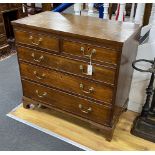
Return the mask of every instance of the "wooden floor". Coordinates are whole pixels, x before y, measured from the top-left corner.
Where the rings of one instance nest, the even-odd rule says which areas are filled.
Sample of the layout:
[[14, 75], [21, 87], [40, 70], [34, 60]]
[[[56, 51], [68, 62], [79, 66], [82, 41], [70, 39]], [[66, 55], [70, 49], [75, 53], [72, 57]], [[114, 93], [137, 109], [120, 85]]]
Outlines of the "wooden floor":
[[107, 142], [101, 134], [95, 130], [91, 129], [89, 129], [88, 125], [84, 124], [80, 121], [76, 119], [72, 119], [56, 112], [48, 109], [41, 109], [29, 110], [25, 109], [21, 106], [20, 106], [15, 110], [11, 112], [10, 113], [10, 114], [24, 120], [34, 124], [38, 126], [49, 130], [57, 134], [76, 142], [89, 148], [93, 150], [155, 150], [155, 143], [150, 142], [134, 136], [130, 134], [130, 131], [132, 123], [137, 114], [133, 112], [129, 111], [128, 111], [122, 115], [116, 128], [113, 139], [111, 142]]

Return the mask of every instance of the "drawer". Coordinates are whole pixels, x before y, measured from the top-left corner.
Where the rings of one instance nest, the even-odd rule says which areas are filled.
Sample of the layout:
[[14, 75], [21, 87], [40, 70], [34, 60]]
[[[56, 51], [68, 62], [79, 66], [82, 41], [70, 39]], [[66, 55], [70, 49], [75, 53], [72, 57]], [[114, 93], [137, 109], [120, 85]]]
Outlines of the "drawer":
[[66, 41], [64, 39], [63, 44], [63, 52], [68, 54], [77, 56], [82, 58], [86, 58], [90, 59], [91, 56], [92, 61], [98, 61], [110, 64], [117, 64], [119, 57], [119, 52], [109, 49], [96, 46], [94, 46], [86, 44], [78, 43], [76, 42]]
[[105, 102], [107, 104], [111, 104], [112, 99], [113, 89], [110, 87], [99, 84], [101, 83], [96, 83], [91, 81], [85, 80], [81, 78], [75, 76], [71, 76], [57, 71], [51, 70], [46, 69], [25, 63], [20, 62], [20, 66], [21, 76], [25, 78], [31, 79], [37, 82], [61, 89], [62, 90], [76, 94], [78, 94], [88, 98], [92, 98], [101, 102]]
[[44, 53], [38, 50], [34, 50], [32, 49], [19, 46], [17, 47], [19, 59], [27, 61], [33, 63], [50, 68], [56, 69], [62, 71], [79, 76], [89, 79], [92, 79], [101, 82], [113, 85], [114, 83], [115, 75], [116, 71], [115, 69], [97, 65], [93, 65], [93, 74], [91, 75], [87, 75], [85, 74], [87, 66], [87, 65], [85, 62], [72, 60], [72, 59], [62, 57], [55, 55]]
[[4, 34], [5, 32], [4, 24], [2, 23], [0, 23], [0, 34]]
[[4, 36], [0, 37], [0, 46], [1, 46], [5, 44], [7, 44], [6, 38], [7, 37]]
[[34, 100], [39, 101], [54, 107], [82, 117], [93, 121], [97, 123], [103, 124], [107, 124], [109, 123], [110, 113], [111, 109], [102, 105], [96, 104], [88, 100], [83, 100], [82, 98], [76, 97], [60, 91], [50, 88], [34, 83], [28, 81], [22, 80], [23, 88], [23, 92], [24, 96], [30, 98]]
[[50, 50], [57, 52], [59, 51], [59, 39], [54, 37], [55, 36], [41, 34], [30, 32], [23, 31], [15, 29], [14, 31], [15, 35], [16, 42], [18, 43], [22, 43], [31, 45], [42, 48]]

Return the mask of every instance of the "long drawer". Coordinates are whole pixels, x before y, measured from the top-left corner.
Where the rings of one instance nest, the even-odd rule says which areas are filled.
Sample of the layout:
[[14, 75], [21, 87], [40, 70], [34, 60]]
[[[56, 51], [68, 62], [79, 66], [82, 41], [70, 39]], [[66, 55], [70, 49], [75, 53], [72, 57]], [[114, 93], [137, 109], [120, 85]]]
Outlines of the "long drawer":
[[57, 52], [59, 52], [59, 39], [51, 35], [41, 34], [33, 32], [29, 32], [21, 30], [19, 30], [15, 29], [14, 31], [17, 44], [18, 43], [22, 43], [32, 45], [37, 47], [46, 49], [51, 50]]
[[28, 81], [22, 80], [23, 88], [23, 92], [24, 96], [30, 98], [34, 100], [39, 101], [62, 110], [88, 119], [93, 121], [97, 123], [103, 124], [107, 124], [109, 123], [110, 113], [111, 109], [102, 105], [96, 104], [88, 100], [84, 100], [78, 97], [76, 97], [72, 95], [68, 95], [68, 94], [54, 89], [48, 88], [44, 86], [34, 83]]
[[32, 65], [30, 65], [26, 63], [20, 62], [20, 66], [21, 76], [35, 81], [44, 84], [64, 90], [72, 93], [81, 95], [88, 98], [92, 98], [99, 101], [107, 104], [111, 104], [113, 92], [113, 90], [111, 87], [105, 86], [99, 83], [95, 83], [91, 81], [85, 80], [82, 78], [77, 77], [75, 76], [71, 76], [57, 71], [46, 69]]
[[114, 85], [114, 82], [116, 70], [115, 69], [97, 65], [93, 65], [93, 74], [91, 75], [87, 75], [86, 73], [87, 67], [87, 63], [82, 61], [77, 61], [67, 58], [62, 57], [55, 55], [48, 54], [41, 51], [19, 46], [17, 46], [18, 53], [19, 59], [23, 60], [36, 64], [50, 68], [58, 69], [59, 70], [76, 75], [81, 76], [85, 78], [92, 79], [101, 82], [109, 84]]
[[69, 41], [64, 40], [63, 43], [63, 51], [64, 53], [80, 57], [81, 58], [86, 58], [90, 59], [91, 56], [92, 61], [98, 61], [111, 64], [115, 64], [115, 66], [118, 62], [119, 56], [120, 53], [111, 49], [95, 46], [87, 44], [77, 42]]

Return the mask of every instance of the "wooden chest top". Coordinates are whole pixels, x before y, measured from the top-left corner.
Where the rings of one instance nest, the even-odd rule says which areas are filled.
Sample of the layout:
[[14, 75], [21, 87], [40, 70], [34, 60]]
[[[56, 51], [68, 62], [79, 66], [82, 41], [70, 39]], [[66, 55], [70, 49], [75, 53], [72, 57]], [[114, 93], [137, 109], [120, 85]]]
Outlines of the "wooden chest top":
[[56, 34], [72, 35], [73, 36], [86, 37], [86, 39], [107, 41], [112, 43], [116, 43], [120, 45], [121, 45], [131, 36], [135, 33], [136, 33], [139, 28], [139, 25], [133, 23], [125, 22], [118, 22], [109, 20], [105, 20], [87, 16], [79, 16], [68, 14], [62, 14], [54, 12], [47, 11], [42, 13], [32, 16], [17, 20], [12, 22], [13, 25], [20, 26], [36, 28], [42, 30], [49, 32], [53, 32]]

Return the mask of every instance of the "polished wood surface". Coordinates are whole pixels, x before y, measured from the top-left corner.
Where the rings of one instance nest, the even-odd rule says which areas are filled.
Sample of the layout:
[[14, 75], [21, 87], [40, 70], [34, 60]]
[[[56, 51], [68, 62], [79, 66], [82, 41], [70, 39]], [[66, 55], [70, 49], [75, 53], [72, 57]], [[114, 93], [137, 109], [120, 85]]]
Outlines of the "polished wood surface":
[[92, 76], [88, 75], [86, 75], [87, 67], [88, 62], [75, 60], [68, 57], [64, 57], [59, 55], [51, 55], [40, 50], [38, 50], [30, 48], [19, 46], [17, 46], [18, 54], [20, 60], [35, 64], [45, 67], [58, 70], [64, 72], [74, 75], [82, 77], [88, 79], [90, 79], [107, 84], [108, 85], [113, 85], [114, 83], [116, 69], [112, 67], [108, 68], [110, 67], [104, 66], [100, 67], [100, 65], [92, 63], [93, 65], [93, 72]]
[[56, 38], [52, 36], [48, 35], [40, 34], [29, 31], [24, 31], [14, 30], [14, 31], [16, 38], [16, 42], [18, 43], [22, 43], [32, 45], [38, 47], [47, 49], [55, 51], [59, 51], [59, 40]]
[[[116, 46], [122, 45], [122, 43], [128, 39], [135, 31], [139, 29], [139, 25], [137, 25], [133, 23], [124, 22], [108, 21], [102, 19], [94, 18], [87, 16], [79, 16], [67, 14], [62, 14], [54, 12], [47, 11], [36, 15], [28, 17], [14, 21], [13, 24], [17, 26], [22, 24], [25, 27], [31, 27], [44, 30], [45, 31], [55, 32], [57, 34], [63, 34], [67, 35], [67, 33], [68, 33], [76, 37], [81, 36], [87, 37], [87, 39], [95, 38], [106, 42], [114, 43], [118, 43], [114, 45]], [[53, 22], [53, 21], [57, 21], [58, 22]], [[59, 19], [58, 21], [56, 20]]]
[[94, 46], [86, 44], [75, 42], [67, 41], [63, 41], [63, 47], [62, 51], [67, 54], [74, 55], [79, 57], [82, 58], [84, 57], [89, 58], [91, 54], [92, 61], [96, 60], [102, 62], [113, 64], [117, 65], [116, 64], [118, 63], [119, 55], [120, 53], [115, 51], [111, 49], [109, 49], [102, 47]]
[[[53, 132], [59, 135], [69, 139], [96, 151], [107, 151], [105, 150], [114, 151], [147, 151], [154, 150], [155, 152], [155, 143], [150, 142], [132, 135], [130, 133], [131, 128], [132, 124], [133, 121], [138, 114], [134, 112], [128, 111], [126, 112], [121, 116], [114, 132], [113, 140], [111, 142], [107, 142], [101, 134], [96, 130], [89, 127], [89, 125], [78, 120], [68, 116], [61, 113], [59, 113], [54, 110], [44, 109], [40, 109], [36, 108], [35, 110], [30, 110], [25, 109], [21, 106], [15, 110], [9, 113], [12, 115], [23, 120]], [[41, 115], [42, 119], [39, 119]]]
[[67, 74], [61, 73], [57, 71], [51, 70], [46, 69], [32, 65], [29, 65], [26, 63], [21, 62], [20, 64], [21, 76], [22, 78], [26, 78], [37, 82], [51, 86], [77, 95], [82, 95], [82, 96], [90, 98], [102, 102], [102, 104], [111, 104], [112, 100], [113, 90], [113, 88], [106, 86], [99, 84], [101, 83], [97, 83], [90, 81], [82, 79], [84, 78], [79, 78], [74, 76], [70, 76]]
[[[121, 114], [127, 107], [129, 93], [133, 71], [130, 63], [136, 58], [138, 42], [140, 27], [132, 23], [122, 22], [113, 22], [90, 17], [83, 17], [71, 15], [48, 12], [44, 12], [33, 16], [12, 22], [14, 28], [21, 75], [23, 88], [23, 104], [25, 108], [29, 108], [30, 104], [36, 105], [40, 104], [79, 119], [100, 130], [107, 140], [111, 141], [115, 127]], [[88, 75], [88, 67], [92, 67], [92, 71]], [[54, 21], [59, 18], [58, 22]]]
[[116, 107], [113, 110], [113, 121], [118, 118], [118, 116], [123, 107], [126, 106], [128, 106], [123, 103], [128, 103], [129, 97], [129, 93], [131, 85], [131, 83], [133, 72], [132, 63], [136, 58], [137, 53], [137, 49], [139, 44], [138, 40], [140, 31], [133, 35], [124, 43], [123, 50], [123, 54], [121, 56], [120, 63], [120, 67], [118, 72], [117, 73], [118, 78], [117, 85], [117, 91], [115, 91], [115, 97], [116, 97], [114, 105]]
[[[51, 106], [51, 108], [54, 107], [82, 117], [87, 118], [87, 119], [100, 124], [107, 124], [108, 126], [110, 115], [110, 108], [103, 106], [99, 104], [96, 104], [91, 101], [85, 99], [85, 100], [82, 99], [78, 97], [72, 95], [68, 95], [68, 94], [61, 91], [59, 91], [55, 89], [45, 87], [38, 84], [33, 83], [25, 80], [22, 80], [23, 86], [23, 92], [24, 96], [35, 100], [35, 101], [39, 101]], [[32, 89], [33, 87], [33, 91]]]

